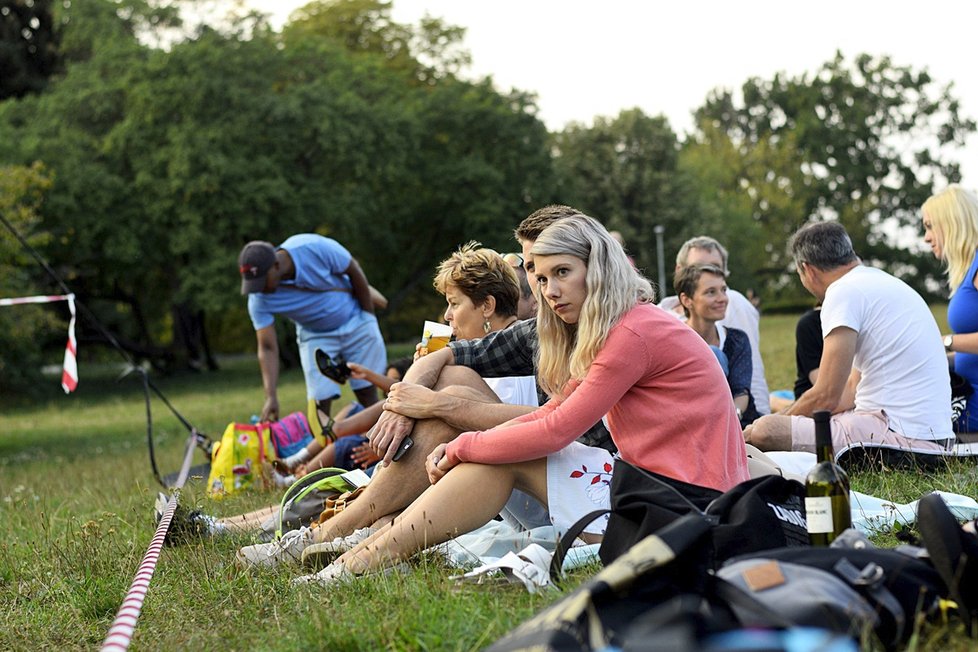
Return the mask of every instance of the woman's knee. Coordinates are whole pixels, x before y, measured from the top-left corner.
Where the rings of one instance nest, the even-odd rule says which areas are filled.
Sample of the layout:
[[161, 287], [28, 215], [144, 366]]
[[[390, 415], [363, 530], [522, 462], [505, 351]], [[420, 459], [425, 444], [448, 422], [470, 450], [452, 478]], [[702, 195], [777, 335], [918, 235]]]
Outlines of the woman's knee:
[[452, 396], [465, 399], [485, 402], [491, 398], [498, 402], [498, 398], [493, 394], [490, 396], [491, 392], [481, 379], [479, 379], [483, 384], [485, 390], [467, 385], [449, 385], [442, 388], [439, 391]]
[[753, 445], [762, 450], [764, 450], [762, 443], [765, 439], [766, 429], [766, 416], [762, 416], [744, 429], [744, 437], [747, 444]]
[[784, 433], [787, 420], [788, 433], [788, 441], [790, 445], [790, 418], [782, 415], [766, 415], [758, 418], [744, 431], [745, 441], [763, 451], [772, 450], [784, 450], [785, 438]]
[[491, 392], [484, 380], [472, 369], [462, 366], [452, 365], [447, 366], [442, 369], [434, 386], [435, 391], [441, 391], [449, 387], [464, 387], [479, 391], [487, 391]]

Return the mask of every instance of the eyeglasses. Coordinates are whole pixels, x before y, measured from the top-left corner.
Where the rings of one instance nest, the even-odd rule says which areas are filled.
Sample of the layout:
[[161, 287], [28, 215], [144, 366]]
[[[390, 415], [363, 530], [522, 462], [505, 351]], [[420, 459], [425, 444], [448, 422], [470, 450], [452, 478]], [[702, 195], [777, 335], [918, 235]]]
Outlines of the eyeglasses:
[[502, 256], [505, 262], [515, 267], [523, 267], [524, 263], [524, 259], [521, 253], [507, 253]]

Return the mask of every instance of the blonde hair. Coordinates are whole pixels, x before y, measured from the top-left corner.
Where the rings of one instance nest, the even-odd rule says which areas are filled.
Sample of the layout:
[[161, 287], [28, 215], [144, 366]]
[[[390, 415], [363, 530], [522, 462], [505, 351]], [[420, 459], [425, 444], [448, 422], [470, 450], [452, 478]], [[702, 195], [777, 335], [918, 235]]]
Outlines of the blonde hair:
[[551, 396], [561, 396], [565, 385], [570, 378], [582, 380], [605, 342], [610, 330], [622, 316], [637, 304], [654, 302], [654, 292], [650, 282], [633, 267], [622, 248], [598, 221], [581, 214], [562, 218], [544, 230], [530, 249], [533, 256], [569, 255], [583, 260], [587, 267], [585, 280], [586, 294], [577, 324], [567, 324], [556, 315], [546, 301], [539, 300], [537, 327], [539, 340], [538, 381], [541, 387]]
[[455, 286], [477, 306], [485, 302], [490, 295], [495, 299], [495, 314], [504, 317], [516, 316], [520, 295], [519, 280], [511, 265], [505, 262], [502, 256], [493, 250], [481, 247], [481, 243], [472, 241], [461, 247], [438, 266], [433, 284], [438, 292], [445, 296], [449, 286]]
[[978, 200], [973, 193], [956, 184], [952, 184], [943, 191], [932, 196], [923, 204], [922, 209], [925, 218], [930, 220], [934, 231], [938, 233], [942, 239], [942, 259], [948, 272], [951, 294], [959, 287], [978, 250]]

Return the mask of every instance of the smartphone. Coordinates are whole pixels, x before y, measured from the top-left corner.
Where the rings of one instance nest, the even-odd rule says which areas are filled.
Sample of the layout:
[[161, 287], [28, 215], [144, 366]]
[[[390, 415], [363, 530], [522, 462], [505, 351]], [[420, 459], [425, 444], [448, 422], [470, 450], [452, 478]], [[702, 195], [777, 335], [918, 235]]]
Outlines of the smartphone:
[[410, 436], [406, 436], [402, 441], [393, 456], [391, 460], [395, 462], [400, 460], [409, 449], [413, 447], [413, 440]]

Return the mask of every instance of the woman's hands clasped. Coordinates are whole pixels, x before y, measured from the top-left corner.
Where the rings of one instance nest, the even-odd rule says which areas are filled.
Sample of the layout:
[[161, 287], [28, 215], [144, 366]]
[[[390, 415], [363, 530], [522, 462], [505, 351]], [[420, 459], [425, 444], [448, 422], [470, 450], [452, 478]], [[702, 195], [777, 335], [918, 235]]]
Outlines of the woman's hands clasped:
[[435, 484], [449, 472], [455, 465], [446, 458], [447, 444], [442, 443], [438, 445], [426, 459], [426, 470], [431, 484]]

